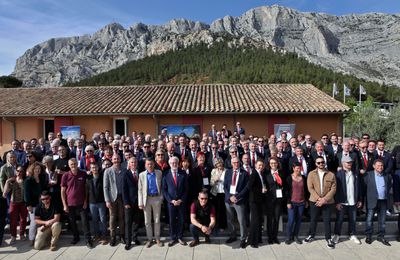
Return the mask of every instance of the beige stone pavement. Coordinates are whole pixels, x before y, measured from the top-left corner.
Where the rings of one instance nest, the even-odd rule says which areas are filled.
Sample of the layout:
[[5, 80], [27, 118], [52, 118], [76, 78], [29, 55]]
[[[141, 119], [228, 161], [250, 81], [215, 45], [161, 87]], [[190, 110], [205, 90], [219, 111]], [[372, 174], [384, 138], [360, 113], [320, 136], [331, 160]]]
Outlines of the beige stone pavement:
[[155, 245], [148, 249], [142, 246], [134, 246], [128, 251], [124, 250], [124, 245], [120, 244], [114, 247], [99, 245], [92, 249], [88, 249], [82, 240], [78, 245], [73, 246], [69, 246], [70, 238], [64, 237], [59, 242], [59, 247], [57, 251], [53, 252], [47, 249], [40, 251], [30, 248], [27, 241], [18, 241], [12, 246], [8, 245], [10, 239], [6, 239], [5, 244], [0, 249], [0, 260], [21, 259], [36, 259], [40, 260], [49, 259], [64, 259], [68, 260], [81, 259], [92, 259], [96, 260], [111, 259], [142, 259], [147, 260], [158, 259], [177, 259], [181, 260], [188, 259], [210, 260], [219, 259], [239, 260], [250, 259], [283, 259], [287, 260], [294, 259], [339, 259], [343, 260], [352, 259], [400, 259], [400, 243], [395, 241], [394, 238], [388, 238], [392, 245], [391, 247], [387, 247], [376, 241], [376, 240], [370, 245], [364, 243], [357, 245], [346, 239], [341, 240], [336, 246], [336, 249], [327, 249], [325, 240], [320, 239], [309, 244], [298, 245], [294, 243], [288, 246], [283, 243], [279, 245], [270, 245], [262, 244], [257, 250], [250, 247], [243, 249], [239, 248], [239, 242], [236, 242], [231, 245], [224, 244], [224, 240], [214, 239], [211, 244], [201, 244], [195, 248], [191, 248], [187, 246], [176, 245], [170, 248], [166, 245], [161, 248]]

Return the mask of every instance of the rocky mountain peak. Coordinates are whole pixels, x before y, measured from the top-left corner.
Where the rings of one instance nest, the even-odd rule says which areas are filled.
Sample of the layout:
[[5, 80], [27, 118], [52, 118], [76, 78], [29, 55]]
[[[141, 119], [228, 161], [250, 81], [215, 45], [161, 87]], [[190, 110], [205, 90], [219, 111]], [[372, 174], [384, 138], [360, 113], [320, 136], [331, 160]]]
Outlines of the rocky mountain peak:
[[147, 25], [139, 22], [126, 29], [118, 23], [110, 23], [92, 35], [51, 39], [28, 50], [17, 60], [15, 69], [12, 75], [22, 80], [25, 86], [58, 86], [70, 81], [75, 81], [101, 73], [117, 67], [129, 61], [163, 53], [169, 50], [175, 50], [201, 42], [209, 44], [221, 40], [220, 35], [231, 35], [240, 40], [234, 40], [235, 44], [246, 44], [251, 42], [253, 46], [275, 46], [287, 51], [294, 52], [312, 62], [333, 70], [351, 74], [372, 81], [400, 86], [400, 45], [400, 16], [379, 13], [357, 14], [338, 16], [321, 13], [305, 13], [278, 5], [255, 7], [238, 17], [228, 16], [215, 20], [211, 25], [185, 19], [174, 19], [163, 25]]

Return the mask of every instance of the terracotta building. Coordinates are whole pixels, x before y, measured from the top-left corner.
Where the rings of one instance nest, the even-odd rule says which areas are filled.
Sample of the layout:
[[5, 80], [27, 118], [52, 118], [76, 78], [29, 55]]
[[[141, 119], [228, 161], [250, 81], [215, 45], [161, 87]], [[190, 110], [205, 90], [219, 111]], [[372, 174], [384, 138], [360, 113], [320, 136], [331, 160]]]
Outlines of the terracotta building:
[[148, 133], [154, 136], [159, 133], [161, 127], [173, 127], [169, 129], [194, 129], [201, 132], [208, 132], [213, 123], [219, 130], [224, 123], [232, 130], [236, 121], [240, 121], [247, 133], [261, 136], [273, 133], [279, 125], [292, 124], [295, 134], [308, 133], [317, 138], [323, 133], [342, 133], [342, 117], [350, 109], [310, 84], [257, 84], [242, 85], [214, 84], [212, 85], [168, 85], [134, 86], [82, 87], [0, 89], [1, 96], [0, 105], [0, 153], [8, 149], [13, 139], [29, 139], [33, 137], [45, 137], [49, 131], [58, 131], [65, 126], [78, 126], [79, 133], [84, 133], [90, 138], [93, 133], [109, 129], [111, 133], [130, 134], [132, 130]]

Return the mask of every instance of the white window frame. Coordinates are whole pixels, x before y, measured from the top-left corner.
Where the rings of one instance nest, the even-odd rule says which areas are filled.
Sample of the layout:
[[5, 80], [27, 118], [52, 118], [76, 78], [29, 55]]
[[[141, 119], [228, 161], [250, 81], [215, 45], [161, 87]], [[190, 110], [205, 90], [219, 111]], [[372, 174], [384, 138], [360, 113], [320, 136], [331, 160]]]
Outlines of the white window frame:
[[119, 120], [123, 120], [124, 122], [124, 135], [127, 136], [128, 130], [128, 123], [129, 117], [120, 117], [116, 118], [113, 118], [113, 134], [115, 137], [116, 133], [116, 121]]

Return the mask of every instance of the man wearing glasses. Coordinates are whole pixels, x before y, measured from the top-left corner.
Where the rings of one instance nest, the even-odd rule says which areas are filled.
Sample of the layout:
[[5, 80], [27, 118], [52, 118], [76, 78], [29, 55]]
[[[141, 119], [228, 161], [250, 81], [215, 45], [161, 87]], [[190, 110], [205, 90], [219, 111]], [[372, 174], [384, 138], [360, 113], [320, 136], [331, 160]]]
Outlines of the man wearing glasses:
[[363, 175], [367, 172], [373, 170], [373, 154], [371, 153], [367, 150], [368, 146], [368, 142], [366, 140], [362, 140], [359, 144], [359, 149], [358, 158], [359, 162], [360, 174]]
[[55, 204], [51, 201], [51, 197], [48, 191], [43, 191], [40, 198], [41, 202], [35, 209], [35, 221], [38, 228], [34, 244], [34, 248], [37, 250], [42, 250], [50, 241], [50, 250], [54, 252], [57, 248], [57, 242], [59, 238], [61, 231], [62, 225], [60, 221], [61, 209]]
[[325, 168], [325, 162], [323, 156], [318, 156], [316, 159], [316, 169], [310, 172], [307, 179], [307, 183], [308, 189], [310, 193], [310, 214], [311, 216], [309, 234], [304, 240], [305, 243], [309, 243], [315, 240], [315, 236], [318, 216], [322, 214], [323, 222], [324, 222], [325, 238], [327, 242], [327, 247], [334, 250], [335, 246], [331, 238], [331, 211], [333, 208], [335, 202], [334, 200], [334, 196], [336, 192], [336, 178], [334, 174]]
[[240, 162], [238, 156], [231, 159], [232, 170], [227, 170], [224, 180], [225, 204], [227, 211], [228, 226], [230, 231], [230, 236], [226, 243], [228, 244], [233, 242], [237, 240], [236, 235], [236, 229], [234, 221], [234, 212], [236, 212], [240, 228], [240, 247], [245, 249], [246, 245], [246, 238], [247, 234], [246, 225], [246, 204], [248, 193], [248, 189], [247, 185], [249, 178], [247, 173], [240, 169]]

